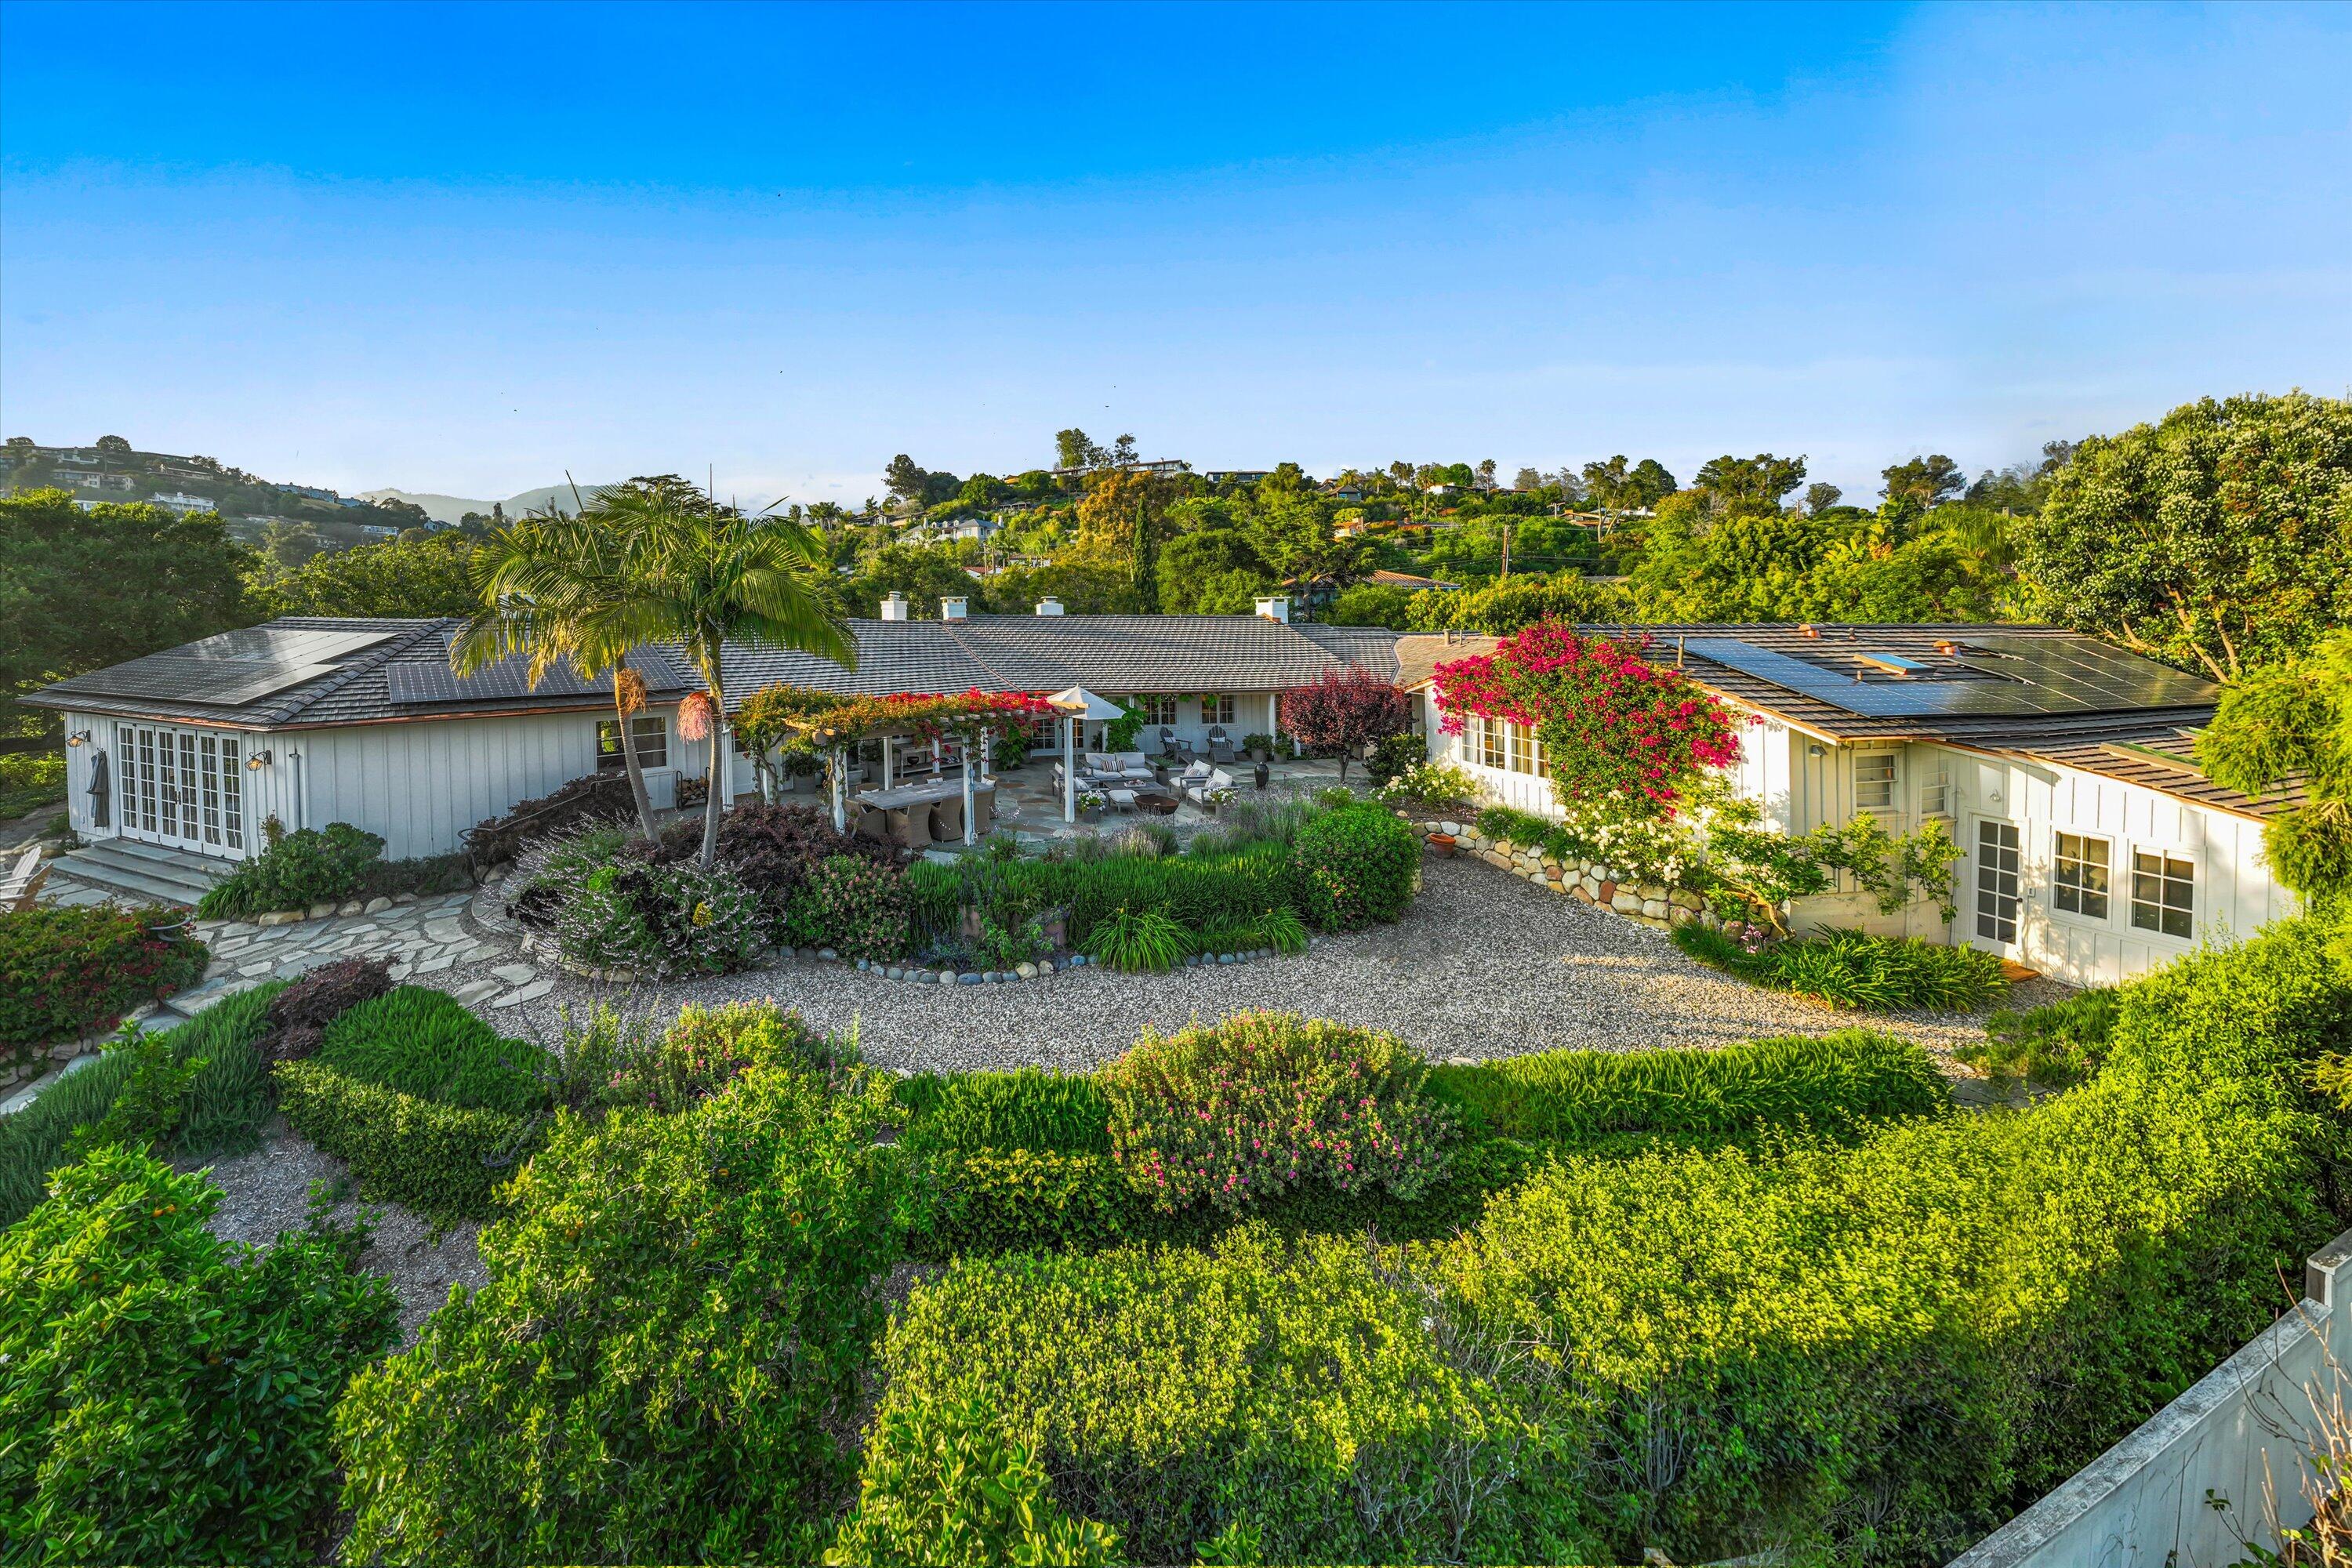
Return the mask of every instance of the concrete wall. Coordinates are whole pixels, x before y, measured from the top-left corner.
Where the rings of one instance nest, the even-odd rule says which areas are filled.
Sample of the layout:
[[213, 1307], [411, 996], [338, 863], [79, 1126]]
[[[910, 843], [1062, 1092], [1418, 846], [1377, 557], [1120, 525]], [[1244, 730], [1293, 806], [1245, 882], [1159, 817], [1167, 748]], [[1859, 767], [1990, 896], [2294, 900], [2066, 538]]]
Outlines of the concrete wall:
[[2226, 1568], [2246, 1558], [2249, 1540], [2277, 1548], [2265, 1517], [2267, 1478], [2280, 1526], [2298, 1528], [2312, 1517], [2300, 1486], [2316, 1443], [2314, 1402], [2326, 1410], [2347, 1395], [2342, 1367], [2352, 1349], [2352, 1232], [2347, 1232], [2308, 1260], [2303, 1301], [2162, 1411], [2042, 1500], [1957, 1559], [1950, 1568]]

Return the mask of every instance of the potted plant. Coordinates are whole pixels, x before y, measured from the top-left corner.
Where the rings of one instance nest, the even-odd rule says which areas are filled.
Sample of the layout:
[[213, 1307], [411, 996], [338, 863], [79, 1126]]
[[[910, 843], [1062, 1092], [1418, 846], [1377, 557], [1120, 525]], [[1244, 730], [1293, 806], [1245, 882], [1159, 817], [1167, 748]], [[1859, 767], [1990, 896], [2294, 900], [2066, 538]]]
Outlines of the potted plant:
[[1099, 816], [1108, 805], [1108, 797], [1097, 791], [1086, 790], [1077, 794], [1076, 804], [1080, 816], [1090, 820]]
[[1271, 759], [1274, 744], [1274, 737], [1267, 733], [1253, 733], [1245, 736], [1244, 743], [1245, 752], [1254, 763], [1265, 763]]
[[1205, 792], [1202, 796], [1201, 803], [1206, 814], [1214, 816], [1222, 805], [1230, 802], [1233, 797], [1233, 790], [1227, 786]]

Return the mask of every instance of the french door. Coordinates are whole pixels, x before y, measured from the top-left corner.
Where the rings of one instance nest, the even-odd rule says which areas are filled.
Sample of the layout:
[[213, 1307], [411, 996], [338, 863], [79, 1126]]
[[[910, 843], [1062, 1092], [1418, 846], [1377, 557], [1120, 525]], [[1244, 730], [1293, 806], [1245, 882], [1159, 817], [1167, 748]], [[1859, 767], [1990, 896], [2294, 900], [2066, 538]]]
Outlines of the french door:
[[239, 735], [164, 726], [117, 725], [118, 829], [124, 836], [236, 859], [247, 856], [248, 834], [244, 794], [243, 738]]
[[1979, 818], [1974, 852], [1974, 933], [1979, 945], [2011, 949], [2017, 942], [2021, 900], [2021, 856], [2018, 828], [2014, 823]]

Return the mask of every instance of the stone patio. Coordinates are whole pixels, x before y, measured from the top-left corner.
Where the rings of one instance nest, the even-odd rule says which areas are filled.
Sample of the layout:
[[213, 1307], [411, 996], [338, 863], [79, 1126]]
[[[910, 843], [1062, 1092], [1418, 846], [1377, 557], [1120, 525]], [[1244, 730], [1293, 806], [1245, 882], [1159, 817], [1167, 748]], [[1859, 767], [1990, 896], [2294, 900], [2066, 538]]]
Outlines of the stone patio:
[[[166, 1000], [146, 1021], [152, 1029], [195, 1016], [224, 999], [275, 979], [291, 979], [321, 964], [348, 956], [390, 959], [394, 981], [429, 978], [509, 956], [510, 947], [480, 936], [467, 923], [464, 913], [473, 895], [471, 890], [418, 899], [379, 900], [358, 914], [260, 926], [239, 921], [194, 921], [194, 931], [212, 948], [212, 962], [202, 983]], [[457, 988], [453, 994], [469, 1005], [513, 1005], [542, 977], [530, 965], [509, 963]]]

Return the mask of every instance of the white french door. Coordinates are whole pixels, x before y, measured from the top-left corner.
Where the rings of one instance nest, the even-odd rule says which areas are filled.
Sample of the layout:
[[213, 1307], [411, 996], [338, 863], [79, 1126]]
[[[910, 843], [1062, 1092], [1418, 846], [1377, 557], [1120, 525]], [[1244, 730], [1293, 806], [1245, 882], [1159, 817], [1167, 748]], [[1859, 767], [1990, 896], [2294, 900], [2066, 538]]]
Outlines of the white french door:
[[209, 731], [125, 723], [116, 726], [117, 830], [123, 836], [225, 858], [242, 858], [248, 854], [242, 736]]
[[2011, 957], [2016, 955], [2022, 900], [2021, 841], [2015, 823], [1982, 817], [1978, 820], [1973, 858], [1973, 889], [1974, 945]]

